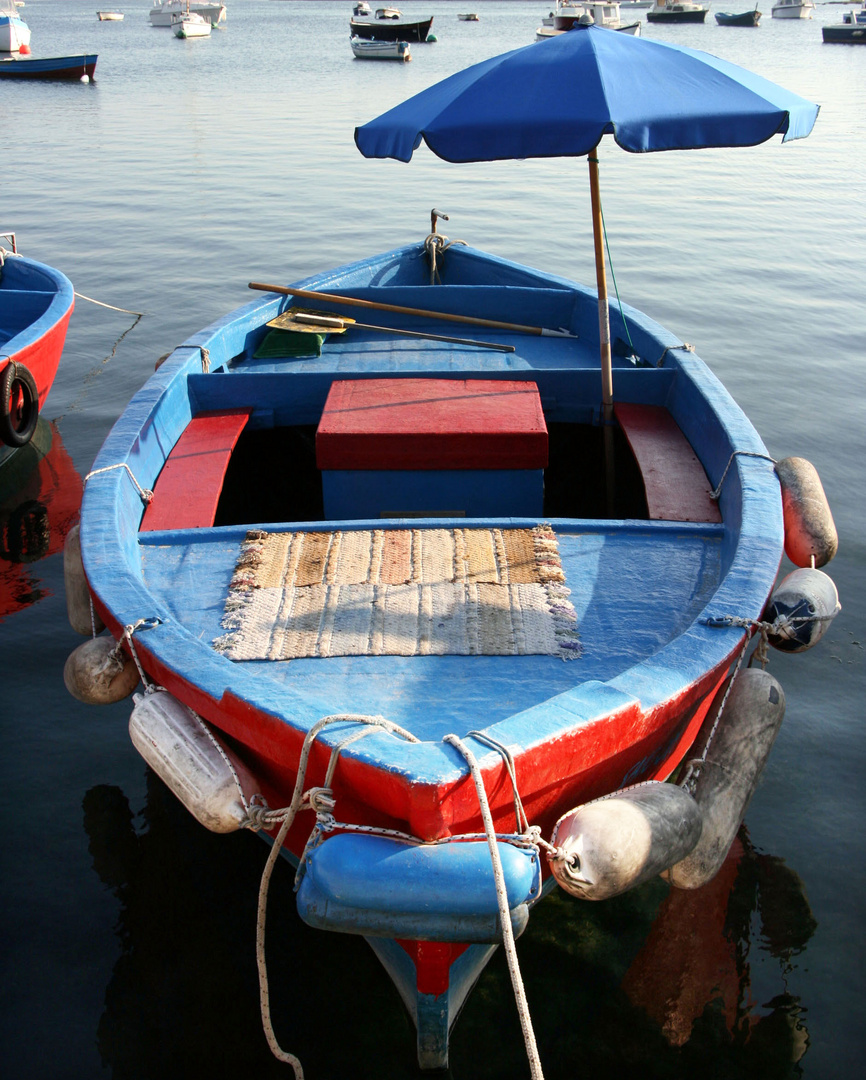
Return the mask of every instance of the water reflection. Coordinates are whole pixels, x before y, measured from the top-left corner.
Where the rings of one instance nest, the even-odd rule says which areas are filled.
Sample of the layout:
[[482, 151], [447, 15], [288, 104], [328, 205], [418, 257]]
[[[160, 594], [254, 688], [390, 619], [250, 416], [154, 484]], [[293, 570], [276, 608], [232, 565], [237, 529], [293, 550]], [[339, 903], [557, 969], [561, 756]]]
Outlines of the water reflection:
[[[785, 985], [796, 955], [804, 951], [816, 925], [798, 875], [780, 859], [755, 850], [743, 828], [716, 880], [697, 892], [678, 892], [659, 881], [614, 900], [590, 905], [557, 892], [537, 908], [517, 948], [547, 1080], [585, 1074], [677, 1078], [682, 1077], [797, 1078], [808, 1043], [804, 1005]], [[137, 1080], [161, 1075], [286, 1077], [286, 1068], [270, 1057], [260, 1025], [255, 964], [255, 904], [266, 848], [249, 833], [215, 836], [200, 827], [150, 771], [144, 810], [134, 814], [123, 791], [110, 785], [93, 786], [83, 798], [84, 824], [95, 871], [120, 902], [116, 930], [121, 951], [107, 988], [97, 1036], [100, 1055], [115, 1080]], [[306, 927], [296, 915], [290, 866], [281, 863], [271, 885], [267, 947], [273, 1016], [280, 1042], [302, 1059], [308, 1078], [417, 1077], [414, 1031], [389, 980], [363, 941], [350, 935], [329, 934]], [[449, 1077], [526, 1079], [527, 1067], [507, 969], [500, 951], [480, 980], [454, 1030]], [[777, 968], [778, 987], [769, 1000], [754, 1000], [750, 966], [769, 955]]]
[[62, 550], [66, 535], [77, 519], [84, 485], [64, 446], [58, 429], [53, 423], [40, 419], [32, 440], [13, 454], [0, 468], [0, 620], [41, 600], [47, 593], [40, 578], [32, 571], [33, 564]]

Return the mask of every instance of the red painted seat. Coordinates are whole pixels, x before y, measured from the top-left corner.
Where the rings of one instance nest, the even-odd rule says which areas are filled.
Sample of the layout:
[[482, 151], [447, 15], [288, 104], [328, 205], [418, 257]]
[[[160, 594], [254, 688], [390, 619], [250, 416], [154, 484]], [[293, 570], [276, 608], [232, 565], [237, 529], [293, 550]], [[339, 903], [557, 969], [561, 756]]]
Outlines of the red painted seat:
[[249, 407], [229, 410], [204, 412], [192, 418], [170, 453], [154, 485], [154, 497], [145, 510], [139, 531], [208, 527], [213, 525], [225, 475], [232, 452], [252, 411]]
[[650, 519], [712, 523], [721, 523], [721, 517], [717, 503], [710, 496], [712, 487], [700, 462], [688, 441], [667, 409], [663, 407], [617, 402], [614, 407], [615, 416], [625, 434], [640, 469], [644, 485]]

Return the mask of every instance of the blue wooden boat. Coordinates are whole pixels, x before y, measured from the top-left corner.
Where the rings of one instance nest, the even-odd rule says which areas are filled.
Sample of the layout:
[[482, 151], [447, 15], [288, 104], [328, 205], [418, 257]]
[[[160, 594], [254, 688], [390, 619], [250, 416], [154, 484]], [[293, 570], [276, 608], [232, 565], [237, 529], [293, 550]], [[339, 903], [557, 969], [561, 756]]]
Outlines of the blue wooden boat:
[[[501, 942], [510, 953], [534, 906], [557, 880], [579, 897], [610, 896], [664, 870], [675, 881], [703, 826], [681, 808], [690, 791], [669, 780], [725, 709], [729, 674], [739, 669], [773, 588], [785, 541], [780, 480], [760, 437], [716, 377], [678, 337], [631, 307], [611, 311], [617, 426], [602, 425], [597, 295], [578, 284], [463, 246], [439, 247], [433, 274], [427, 244], [415, 244], [317, 275], [288, 288], [252, 284], [264, 294], [188, 339], [158, 369], [118, 419], [87, 478], [79, 533], [88, 600], [111, 632], [80, 647], [91, 652], [106, 642], [92, 700], [115, 700], [144, 679], [129, 722], [134, 744], [191, 811], [214, 831], [263, 827], [274, 839], [259, 906], [264, 921], [269, 874], [280, 851], [298, 867], [298, 909], [311, 926], [365, 937], [394, 981], [417, 1027], [419, 1064], [428, 1069], [447, 1065], [450, 1029], [485, 964]], [[644, 863], [621, 877], [594, 872], [606, 855], [567, 845], [574, 807], [592, 812], [671, 797]], [[67, 686], [82, 695], [75, 650], [67, 666]], [[264, 1014], [272, 1049], [284, 1020]], [[267, 1000], [265, 953], [258, 958]]]
[[30, 440], [36, 428], [40, 411], [53, 383], [65, 341], [68, 324], [74, 305], [74, 291], [71, 282], [58, 270], [17, 254], [13, 233], [5, 235], [12, 240], [12, 252], [0, 247], [0, 462]]
[[31, 56], [16, 56], [0, 59], [0, 78], [52, 80], [79, 80], [88, 81], [94, 78], [95, 67], [98, 59], [97, 54], [82, 54], [59, 57], [51, 57], [35, 58]]
[[715, 12], [715, 18], [718, 25], [727, 26], [758, 26], [762, 13], [756, 9], [741, 13], [735, 14], [723, 12]]

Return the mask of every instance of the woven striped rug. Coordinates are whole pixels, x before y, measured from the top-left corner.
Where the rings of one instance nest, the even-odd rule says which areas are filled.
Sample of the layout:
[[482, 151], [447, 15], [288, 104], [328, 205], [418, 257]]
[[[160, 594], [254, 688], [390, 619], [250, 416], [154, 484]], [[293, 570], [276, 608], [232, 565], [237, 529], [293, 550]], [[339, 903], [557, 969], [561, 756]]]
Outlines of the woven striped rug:
[[322, 532], [248, 532], [230, 585], [222, 625], [227, 632], [213, 643], [216, 649], [233, 660], [283, 660], [304, 657], [395, 655], [548, 655], [571, 659], [580, 653], [575, 614], [565, 583], [555, 535], [548, 525], [529, 529], [399, 529]]

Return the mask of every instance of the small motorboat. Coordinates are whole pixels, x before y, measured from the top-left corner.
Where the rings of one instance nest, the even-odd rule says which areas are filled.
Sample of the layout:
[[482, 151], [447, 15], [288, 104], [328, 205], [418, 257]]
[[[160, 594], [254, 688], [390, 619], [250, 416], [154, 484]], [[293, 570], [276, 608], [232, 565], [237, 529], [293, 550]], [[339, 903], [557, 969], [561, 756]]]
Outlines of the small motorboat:
[[457, 17], [459, 21], [474, 22], [479, 21], [479, 16], [475, 13], [458, 13]]
[[655, 0], [653, 7], [648, 10], [646, 18], [648, 22], [668, 23], [703, 23], [710, 7], [697, 3], [693, 3], [688, 0]]
[[10, 57], [0, 60], [0, 78], [79, 81], [86, 82], [93, 80], [98, 54], [81, 54], [61, 57], [44, 57], [36, 58], [29, 56]]
[[758, 26], [762, 13], [756, 9], [737, 14], [721, 12], [715, 12], [715, 19], [718, 25], [725, 26], [744, 26], [749, 27]]
[[381, 20], [396, 20], [402, 18], [402, 12], [398, 9], [391, 7], [381, 8], [375, 10], [375, 18]]
[[195, 12], [189, 11], [172, 17], [172, 28], [175, 36], [182, 39], [197, 38], [210, 36], [212, 29], [212, 23], [205, 17]]
[[807, 19], [812, 18], [815, 10], [814, 0], [776, 0], [771, 9], [771, 17], [779, 19]]
[[361, 17], [370, 16], [371, 12], [370, 5], [362, 0], [363, 1], [354, 5], [353, 14], [356, 17]]
[[841, 23], [822, 27], [822, 39], [826, 43], [866, 44], [866, 1], [859, 10], [853, 10], [843, 14]]
[[122, 21], [124, 18], [124, 14], [116, 11], [97, 11], [97, 16], [99, 21]]
[[373, 41], [354, 36], [350, 40], [352, 51], [356, 58], [377, 60], [410, 61], [412, 57], [408, 42], [402, 41]]
[[377, 13], [377, 18], [371, 21], [354, 18], [350, 20], [350, 35], [376, 41], [403, 41], [413, 43], [427, 42], [433, 20], [432, 16], [426, 19], [409, 22], [389, 17], [385, 19], [379, 18]]
[[31, 34], [30, 28], [18, 12], [17, 7], [9, 0], [0, 0], [0, 52], [7, 52], [12, 53], [20, 51], [26, 53], [29, 49]]
[[621, 6], [618, 2], [604, 3], [566, 3], [559, 6], [552, 16], [552, 25], [547, 25], [546, 19], [536, 31], [536, 40], [543, 40], [570, 31], [577, 23], [594, 23], [605, 28], [640, 37], [642, 23], [638, 20], [626, 23], [621, 17]]
[[[11, 243], [12, 251], [0, 246], [0, 391], [0, 462], [12, 452], [29, 442], [36, 428], [40, 412], [54, 380], [65, 341], [68, 324], [74, 305], [73, 285], [61, 272], [22, 256], [17, 251], [14, 234], [8, 233], [1, 237]], [[35, 61], [8, 61], [16, 65]], [[6, 62], [0, 64], [0, 70], [6, 70]]]

